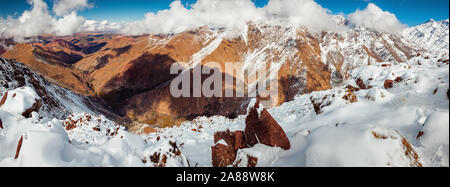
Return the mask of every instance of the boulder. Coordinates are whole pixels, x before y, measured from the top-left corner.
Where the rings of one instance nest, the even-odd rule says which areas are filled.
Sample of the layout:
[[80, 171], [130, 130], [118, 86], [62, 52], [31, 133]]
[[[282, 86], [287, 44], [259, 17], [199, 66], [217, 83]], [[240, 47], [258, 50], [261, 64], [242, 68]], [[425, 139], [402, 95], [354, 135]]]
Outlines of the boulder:
[[212, 147], [212, 163], [213, 167], [226, 167], [234, 163], [234, 162], [236, 158], [236, 152], [232, 146], [220, 144], [216, 144], [216, 145]]
[[386, 80], [384, 84], [384, 88], [387, 89], [389, 89], [393, 87], [394, 83], [394, 81], [392, 80]]
[[[236, 160], [238, 150], [246, 148], [250, 148], [257, 144], [264, 144], [268, 146], [282, 148], [286, 150], [290, 149], [290, 143], [284, 131], [266, 109], [257, 100], [254, 105], [250, 105], [248, 111], [248, 115], [246, 119], [246, 126], [245, 131], [238, 131], [232, 132], [228, 130], [224, 132], [216, 132], [214, 136], [214, 141], [216, 145], [212, 147], [212, 165], [215, 167], [226, 167], [232, 165], [237, 166], [242, 160]], [[247, 167], [256, 167], [259, 158], [251, 157], [249, 155]]]
[[234, 133], [229, 130], [225, 131], [227, 132], [219, 132], [215, 133], [214, 138], [214, 142], [217, 144], [220, 140], [224, 140], [228, 145], [232, 147], [236, 150], [241, 149], [246, 147], [244, 131], [235, 131]]
[[[214, 137], [214, 141], [216, 145], [212, 147], [212, 158], [213, 166], [216, 167], [225, 167], [230, 165], [233, 164], [236, 158], [237, 152], [240, 149], [246, 148], [247, 146], [245, 142], [245, 138], [244, 133], [243, 131], [235, 131], [234, 133], [229, 130], [228, 130], [224, 132], [219, 132], [215, 133]], [[218, 142], [222, 140], [228, 145], [225, 145], [221, 143]]]
[[40, 99], [36, 99], [34, 104], [29, 108], [25, 110], [22, 114], [25, 118], [28, 118], [33, 117], [31, 116], [32, 112], [39, 112], [39, 111], [42, 106], [42, 101]]
[[282, 148], [286, 150], [290, 149], [290, 143], [284, 131], [277, 122], [264, 107], [260, 106], [259, 100], [254, 105], [249, 107], [248, 115], [246, 119], [245, 138], [246, 142], [248, 146], [252, 147], [257, 144], [264, 144], [268, 146], [274, 147], [278, 147]]

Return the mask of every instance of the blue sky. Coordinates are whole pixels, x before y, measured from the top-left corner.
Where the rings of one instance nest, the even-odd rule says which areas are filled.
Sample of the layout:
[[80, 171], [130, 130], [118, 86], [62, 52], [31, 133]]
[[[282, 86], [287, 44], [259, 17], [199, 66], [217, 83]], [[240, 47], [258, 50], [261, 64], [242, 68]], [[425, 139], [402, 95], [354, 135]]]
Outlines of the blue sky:
[[[357, 9], [364, 9], [369, 2], [375, 3], [384, 10], [394, 13], [399, 19], [403, 23], [410, 25], [416, 25], [425, 22], [431, 18], [438, 20], [448, 19], [449, 11], [449, 0], [316, 0], [319, 4], [335, 13], [341, 12], [346, 14], [354, 12]], [[84, 10], [78, 13], [88, 19], [101, 21], [108, 20], [113, 22], [138, 20], [143, 19], [145, 13], [150, 12], [156, 12], [160, 10], [169, 8], [169, 4], [174, 0], [90, 0], [95, 4], [93, 8]], [[0, 0], [0, 17], [6, 18], [7, 16], [11, 16], [15, 18], [21, 15], [23, 11], [30, 8], [25, 0]], [[260, 7], [264, 6], [268, 0], [252, 0]], [[183, 4], [195, 3], [196, 0], [182, 0]], [[45, 0], [51, 8], [53, 4], [53, 0]]]

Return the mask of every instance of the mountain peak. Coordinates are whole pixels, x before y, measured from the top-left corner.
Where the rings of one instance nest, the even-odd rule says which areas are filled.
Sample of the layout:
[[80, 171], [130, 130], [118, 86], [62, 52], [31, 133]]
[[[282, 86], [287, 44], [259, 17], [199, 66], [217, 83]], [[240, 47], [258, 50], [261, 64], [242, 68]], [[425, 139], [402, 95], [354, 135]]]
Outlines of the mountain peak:
[[425, 23], [432, 23], [437, 22], [432, 18], [431, 18]]

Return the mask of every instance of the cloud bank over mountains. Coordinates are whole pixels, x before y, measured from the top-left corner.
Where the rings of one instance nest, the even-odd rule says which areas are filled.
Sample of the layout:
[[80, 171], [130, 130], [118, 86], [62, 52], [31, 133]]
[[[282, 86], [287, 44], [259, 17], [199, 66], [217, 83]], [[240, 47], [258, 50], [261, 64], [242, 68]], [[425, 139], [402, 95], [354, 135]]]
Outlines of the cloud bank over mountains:
[[88, 0], [55, 0], [55, 4], [53, 8], [53, 12], [58, 16], [62, 16], [75, 10], [82, 10], [86, 8], [90, 8], [94, 5], [88, 2]]
[[[248, 22], [278, 24], [287, 25], [297, 27], [301, 26], [313, 31], [327, 31], [338, 32], [348, 28], [337, 23], [331, 11], [323, 7], [313, 0], [270, 0], [266, 6], [259, 8], [250, 0], [199, 0], [188, 8], [178, 0], [172, 2], [169, 9], [160, 11], [156, 13], [148, 12], [143, 20], [131, 22], [111, 23], [107, 21], [98, 21], [88, 20], [76, 13], [81, 10], [94, 7], [90, 0], [56, 0], [51, 13], [47, 4], [42, 0], [27, 0], [32, 8], [26, 11], [17, 19], [10, 19], [1, 21], [0, 36], [19, 38], [37, 36], [43, 34], [68, 35], [80, 32], [113, 31], [118, 33], [135, 35], [142, 34], [177, 33], [204, 26], [215, 28], [224, 28], [232, 31], [241, 32], [246, 30]], [[357, 26], [363, 26], [383, 32], [389, 32], [393, 33], [401, 31], [406, 26], [399, 21], [394, 14], [383, 10], [371, 2], [365, 10], [357, 10], [353, 13], [348, 15], [348, 19]]]
[[348, 16], [348, 19], [353, 23], [357, 25], [363, 25], [369, 28], [384, 32], [396, 33], [402, 30], [408, 26], [401, 23], [400, 22], [395, 15], [387, 11], [384, 11], [373, 3], [369, 3], [366, 9], [362, 10], [357, 10], [353, 13]]

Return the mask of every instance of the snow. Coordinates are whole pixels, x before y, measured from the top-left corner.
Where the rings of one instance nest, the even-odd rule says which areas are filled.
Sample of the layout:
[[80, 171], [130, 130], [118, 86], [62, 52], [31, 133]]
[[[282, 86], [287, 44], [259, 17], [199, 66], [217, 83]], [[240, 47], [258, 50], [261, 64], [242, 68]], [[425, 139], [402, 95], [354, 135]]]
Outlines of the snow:
[[439, 165], [448, 166], [449, 160], [449, 114], [444, 112], [435, 112], [427, 118], [427, 121], [425, 122], [423, 130], [424, 134], [420, 139], [420, 143], [422, 143], [424, 147], [430, 148], [430, 152], [426, 153], [427, 155], [431, 157], [434, 165]]
[[8, 93], [6, 100], [6, 102], [0, 108], [0, 109], [7, 110], [12, 113], [17, 114], [21, 114], [27, 109], [31, 108], [36, 101], [37, 99], [41, 99], [39, 97], [33, 89], [29, 87], [22, 87], [22, 88], [14, 90]]
[[406, 40], [423, 50], [427, 50], [433, 52], [448, 52], [449, 48], [449, 19], [441, 21], [437, 22], [438, 21], [431, 20], [423, 24], [419, 25], [415, 27], [408, 28], [403, 31], [403, 35], [406, 39]]

